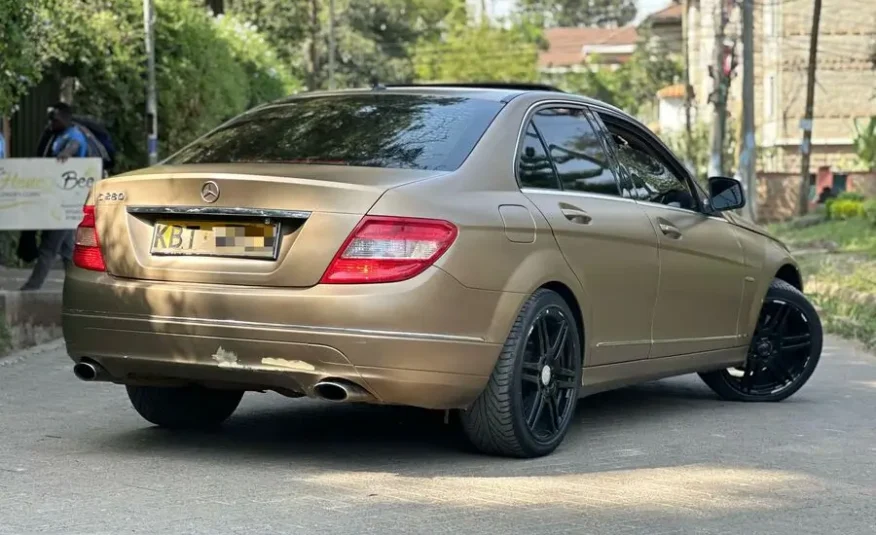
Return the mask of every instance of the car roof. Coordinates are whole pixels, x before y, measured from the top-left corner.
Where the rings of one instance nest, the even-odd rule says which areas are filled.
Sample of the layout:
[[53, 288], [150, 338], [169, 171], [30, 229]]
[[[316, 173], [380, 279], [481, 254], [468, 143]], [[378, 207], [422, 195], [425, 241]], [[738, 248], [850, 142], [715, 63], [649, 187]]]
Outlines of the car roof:
[[573, 93], [568, 93], [548, 84], [491, 82], [489, 83], [439, 83], [375, 85], [369, 88], [360, 88], [297, 93], [266, 105], [287, 103], [300, 99], [318, 97], [372, 94], [399, 94], [449, 96], [486, 100], [506, 103], [524, 94], [538, 100], [570, 100], [589, 106], [594, 109], [622, 117], [644, 127], [641, 122], [615, 106], [599, 100]]
[[545, 84], [525, 83], [485, 82], [487, 83], [432, 83], [410, 84], [377, 84], [369, 88], [360, 88], [324, 91], [304, 92], [280, 99], [274, 103], [280, 103], [303, 98], [326, 96], [339, 96], [383, 92], [401, 94], [446, 95], [463, 96], [469, 98], [478, 98], [486, 100], [508, 101], [522, 94], [543, 93], [546, 98], [555, 98], [560, 95], [582, 99], [596, 105], [611, 107], [602, 102], [563, 91], [557, 87]]

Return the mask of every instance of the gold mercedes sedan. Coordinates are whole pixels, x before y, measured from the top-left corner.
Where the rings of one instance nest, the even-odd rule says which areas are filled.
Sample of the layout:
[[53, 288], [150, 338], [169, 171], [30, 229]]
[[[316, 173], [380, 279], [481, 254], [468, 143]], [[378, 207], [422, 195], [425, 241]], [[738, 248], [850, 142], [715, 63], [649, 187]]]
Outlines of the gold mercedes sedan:
[[532, 458], [550, 453], [563, 441], [581, 396], [649, 380], [696, 372], [722, 399], [775, 402], [794, 394], [813, 374], [823, 346], [818, 313], [803, 295], [800, 271], [785, 246], [733, 212], [745, 204], [740, 182], [715, 176], [702, 188], [659, 138], [630, 116], [601, 102], [540, 86], [505, 85], [393, 86], [300, 95], [255, 108], [198, 139], [158, 165], [97, 182], [88, 197], [64, 289], [64, 334], [78, 379], [124, 384], [135, 409], [150, 423], [174, 429], [218, 425], [233, 413], [245, 392], [271, 390], [287, 396], [456, 410], [465, 434], [481, 452]]

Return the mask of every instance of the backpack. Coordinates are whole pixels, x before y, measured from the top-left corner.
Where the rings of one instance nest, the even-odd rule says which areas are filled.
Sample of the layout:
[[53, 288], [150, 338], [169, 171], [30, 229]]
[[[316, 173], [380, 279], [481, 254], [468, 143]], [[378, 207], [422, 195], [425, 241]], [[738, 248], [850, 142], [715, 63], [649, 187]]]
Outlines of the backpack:
[[89, 155], [100, 157], [103, 161], [103, 169], [107, 174], [114, 168], [116, 151], [110, 135], [104, 126], [93, 120], [82, 117], [76, 117], [73, 122], [83, 133], [88, 141], [89, 149]]

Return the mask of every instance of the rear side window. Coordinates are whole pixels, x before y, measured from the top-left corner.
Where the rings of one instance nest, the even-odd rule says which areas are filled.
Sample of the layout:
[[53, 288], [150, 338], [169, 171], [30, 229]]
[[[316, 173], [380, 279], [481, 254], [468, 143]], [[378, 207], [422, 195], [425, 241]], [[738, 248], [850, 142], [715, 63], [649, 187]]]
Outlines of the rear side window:
[[583, 109], [568, 107], [553, 107], [539, 110], [534, 117], [535, 124], [547, 144], [550, 156], [556, 167], [560, 181], [564, 190], [568, 190], [615, 195], [619, 195], [618, 186], [609, 159], [599, 135], [588, 119]]
[[502, 107], [502, 103], [477, 99], [423, 95], [371, 94], [301, 98], [256, 109], [243, 115], [192, 143], [167, 160], [167, 164], [208, 163], [304, 163], [452, 171], [462, 164]]
[[521, 187], [548, 189], [559, 189], [559, 185], [550, 160], [543, 144], [535, 127], [530, 123], [525, 131], [522, 149], [518, 161], [518, 178]]

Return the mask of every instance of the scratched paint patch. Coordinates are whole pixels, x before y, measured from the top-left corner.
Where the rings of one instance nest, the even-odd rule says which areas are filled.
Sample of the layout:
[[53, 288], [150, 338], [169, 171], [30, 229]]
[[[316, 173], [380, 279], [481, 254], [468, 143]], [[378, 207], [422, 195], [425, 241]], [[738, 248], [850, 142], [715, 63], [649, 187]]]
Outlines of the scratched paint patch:
[[312, 364], [299, 360], [290, 360], [279, 358], [273, 358], [267, 357], [260, 360], [263, 365], [272, 366], [305, 371], [313, 371], [316, 369]]
[[236, 354], [232, 351], [225, 350], [220, 346], [217, 350], [212, 356], [213, 360], [217, 362], [220, 367], [233, 367], [237, 365], [238, 358]]

